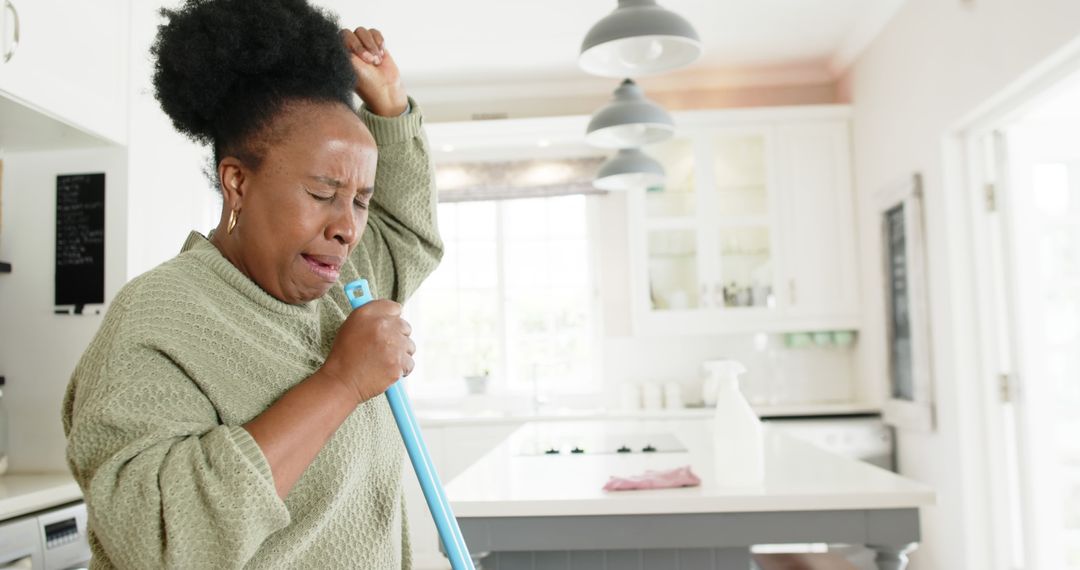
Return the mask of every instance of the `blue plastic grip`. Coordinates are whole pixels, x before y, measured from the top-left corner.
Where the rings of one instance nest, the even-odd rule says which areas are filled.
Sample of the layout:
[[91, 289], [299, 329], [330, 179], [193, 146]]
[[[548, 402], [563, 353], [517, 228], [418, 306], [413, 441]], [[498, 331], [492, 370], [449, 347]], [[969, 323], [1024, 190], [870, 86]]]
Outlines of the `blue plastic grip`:
[[[385, 392], [400, 433], [437, 529], [445, 552], [454, 570], [475, 570], [468, 550], [422, 436], [407, 395], [399, 381], [391, 385]], [[345, 285], [345, 294], [354, 310], [373, 300], [367, 280], [360, 279]]]

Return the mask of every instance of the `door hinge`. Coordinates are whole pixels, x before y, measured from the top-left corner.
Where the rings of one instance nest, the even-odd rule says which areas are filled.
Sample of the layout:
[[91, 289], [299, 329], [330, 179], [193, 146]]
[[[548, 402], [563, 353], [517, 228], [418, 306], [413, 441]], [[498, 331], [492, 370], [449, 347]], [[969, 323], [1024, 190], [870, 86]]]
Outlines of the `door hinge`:
[[984, 203], [986, 211], [992, 213], [997, 211], [996, 185], [993, 183], [987, 183], [984, 187]]
[[998, 382], [999, 398], [1002, 403], [1013, 403], [1015, 396], [1012, 379], [1012, 375], [1005, 373], [998, 374]]

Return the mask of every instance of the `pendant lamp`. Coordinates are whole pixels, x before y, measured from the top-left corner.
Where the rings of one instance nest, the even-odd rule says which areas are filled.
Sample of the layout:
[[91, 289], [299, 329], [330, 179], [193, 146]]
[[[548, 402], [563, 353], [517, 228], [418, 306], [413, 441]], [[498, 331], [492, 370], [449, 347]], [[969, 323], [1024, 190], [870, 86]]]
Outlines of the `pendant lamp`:
[[619, 149], [615, 156], [604, 162], [600, 167], [593, 184], [596, 188], [612, 191], [622, 191], [659, 186], [665, 182], [665, 173], [661, 164], [647, 155], [639, 149], [633, 148]]
[[622, 148], [639, 147], [668, 139], [674, 134], [674, 122], [671, 116], [661, 107], [645, 98], [643, 91], [631, 79], [627, 79], [615, 90], [613, 101], [593, 114], [586, 130], [586, 141], [593, 146], [604, 148]]
[[687, 65], [697, 60], [702, 55], [703, 47], [698, 34], [687, 20], [676, 14], [657, 5], [655, 0], [618, 0], [618, 8], [593, 25], [586, 35], [580, 51], [579, 64], [588, 74], [609, 77], [636, 77], [667, 72]]

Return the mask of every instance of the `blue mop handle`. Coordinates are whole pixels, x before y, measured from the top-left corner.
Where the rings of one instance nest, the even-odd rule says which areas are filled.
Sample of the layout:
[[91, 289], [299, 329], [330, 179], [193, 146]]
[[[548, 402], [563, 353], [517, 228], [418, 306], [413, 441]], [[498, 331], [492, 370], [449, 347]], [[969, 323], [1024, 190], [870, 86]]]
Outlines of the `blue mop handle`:
[[[473, 563], [456, 519], [453, 513], [418, 426], [407, 395], [399, 381], [393, 384], [385, 391], [394, 417], [438, 531], [443, 547], [454, 570], [475, 570]], [[373, 300], [367, 280], [360, 279], [345, 285], [345, 293], [354, 310]], [[357, 297], [357, 289], [361, 293]]]

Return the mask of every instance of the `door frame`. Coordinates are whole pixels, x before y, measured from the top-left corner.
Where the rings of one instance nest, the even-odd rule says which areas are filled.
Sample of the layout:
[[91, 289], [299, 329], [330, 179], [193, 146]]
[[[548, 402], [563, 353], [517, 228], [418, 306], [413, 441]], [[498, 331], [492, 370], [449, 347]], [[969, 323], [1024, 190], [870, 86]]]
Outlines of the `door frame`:
[[950, 230], [962, 249], [967, 249], [969, 264], [956, 268], [954, 288], [971, 299], [959, 308], [967, 328], [956, 331], [971, 339], [964, 342], [971, 358], [959, 358], [957, 372], [976, 380], [960, 392], [968, 401], [966, 422], [961, 422], [962, 444], [972, 450], [971, 459], [978, 461], [986, 476], [970, 492], [984, 500], [979, 512], [969, 513], [969, 521], [983, 516], [994, 547], [986, 554], [990, 569], [1007, 570], [1032, 567], [1024, 547], [1027, 540], [1014, 541], [1014, 536], [1027, 534], [1020, 514], [1023, 470], [1016, 455], [1015, 406], [1011, 405], [1015, 389], [1015, 340], [1002, 332], [1014, 321], [1013, 285], [1008, 278], [1010, 250], [1004, 236], [1008, 234], [1007, 220], [999, 213], [1008, 207], [1007, 173], [1001, 160], [1000, 131], [1033, 107], [1048, 99], [1068, 79], [1080, 73], [1080, 37], [1034, 67], [960, 121], [946, 135], [943, 147], [947, 187], [957, 191], [945, 193], [948, 206], [963, 221]]

